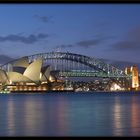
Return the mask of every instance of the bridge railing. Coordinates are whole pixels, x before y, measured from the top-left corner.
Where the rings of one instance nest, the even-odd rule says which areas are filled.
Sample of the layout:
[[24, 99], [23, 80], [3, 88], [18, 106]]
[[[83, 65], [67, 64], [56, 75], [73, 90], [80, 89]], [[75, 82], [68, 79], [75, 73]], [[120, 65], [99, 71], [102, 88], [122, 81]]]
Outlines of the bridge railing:
[[59, 75], [61, 77], [98, 77], [107, 78], [111, 77], [109, 78], [113, 77], [111, 78], [115, 77], [119, 77], [117, 78], [121, 77], [128, 78], [132, 76], [126, 75], [127, 76], [121, 75], [117, 76], [119, 75], [108, 74], [103, 72], [91, 72], [87, 71], [89, 72], [83, 71], [73, 71], [61, 72], [60, 70]]

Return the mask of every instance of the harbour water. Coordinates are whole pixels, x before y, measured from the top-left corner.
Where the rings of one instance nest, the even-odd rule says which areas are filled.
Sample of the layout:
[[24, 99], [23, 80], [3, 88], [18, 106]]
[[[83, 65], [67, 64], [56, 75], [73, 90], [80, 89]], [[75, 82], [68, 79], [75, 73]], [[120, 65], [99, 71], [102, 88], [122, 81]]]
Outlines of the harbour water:
[[41, 93], [17, 94], [0, 94], [0, 136], [140, 136], [140, 92], [134, 93], [98, 93], [88, 93], [84, 92], [82, 93], [53, 93], [45, 94]]

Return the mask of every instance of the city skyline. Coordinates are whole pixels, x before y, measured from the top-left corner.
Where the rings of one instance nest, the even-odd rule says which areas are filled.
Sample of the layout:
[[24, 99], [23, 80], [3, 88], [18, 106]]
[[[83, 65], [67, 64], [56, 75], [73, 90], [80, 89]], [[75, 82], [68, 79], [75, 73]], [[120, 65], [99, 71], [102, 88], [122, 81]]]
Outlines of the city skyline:
[[17, 58], [22, 57], [28, 55], [39, 53], [59, 50], [60, 51], [67, 51], [81, 54], [93, 57], [102, 59], [114, 64], [118, 65], [117, 62], [118, 60], [120, 65], [124, 62], [129, 62], [138, 64], [140, 59], [139, 54], [140, 47], [139, 46], [140, 24], [139, 15], [140, 9], [140, 5], [132, 4], [67, 4], [0, 4], [0, 15], [1, 19], [0, 30], [1, 30], [0, 37], [0, 63], [8, 62], [12, 58]]

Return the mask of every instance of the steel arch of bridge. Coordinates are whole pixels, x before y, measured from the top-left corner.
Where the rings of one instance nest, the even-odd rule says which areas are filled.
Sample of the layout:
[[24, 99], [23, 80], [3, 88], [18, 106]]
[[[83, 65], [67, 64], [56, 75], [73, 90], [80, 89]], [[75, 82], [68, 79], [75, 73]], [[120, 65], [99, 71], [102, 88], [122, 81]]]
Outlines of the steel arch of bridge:
[[[43, 58], [43, 61], [47, 61], [49, 59], [64, 60], [68, 60], [80, 63], [88, 66], [92, 68], [96, 68], [100, 71], [101, 71], [109, 76], [113, 76], [124, 77], [122, 76], [126, 77], [125, 72], [115, 67], [100, 60], [93, 57], [90, 57], [78, 54], [66, 52], [49, 52], [47, 53], [42, 53], [29, 56], [27, 56], [29, 60], [29, 62], [31, 62], [36, 59], [40, 57]], [[8, 64], [12, 64], [12, 63], [17, 60], [15, 60], [10, 62], [9, 62], [1, 66], [1, 69], [5, 69], [8, 65]]]

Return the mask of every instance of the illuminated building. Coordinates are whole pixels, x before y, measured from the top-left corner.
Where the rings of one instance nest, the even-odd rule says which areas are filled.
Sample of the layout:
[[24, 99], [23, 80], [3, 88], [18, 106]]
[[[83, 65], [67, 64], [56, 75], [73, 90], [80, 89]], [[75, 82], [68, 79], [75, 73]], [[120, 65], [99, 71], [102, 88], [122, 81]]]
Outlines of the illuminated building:
[[42, 58], [39, 58], [30, 63], [29, 62], [27, 58], [28, 57], [25, 57], [21, 58], [8, 65], [8, 69], [7, 71], [0, 69], [0, 90], [2, 90], [5, 86], [11, 91], [41, 91], [48, 90], [48, 82], [53, 82], [49, 80], [54, 78], [53, 77], [50, 73], [51, 70], [50, 65], [44, 66], [42, 66]]
[[130, 75], [131, 73], [131, 68], [130, 67], [126, 67], [125, 70], [125, 74]]
[[123, 88], [119, 85], [116, 83], [112, 83], [110, 90], [113, 91], [118, 91], [116, 90], [122, 91], [125, 89]]
[[125, 69], [125, 73], [126, 75], [130, 75], [132, 78], [131, 80], [130, 78], [129, 88], [132, 89], [130, 88], [134, 89], [138, 89], [139, 87], [139, 78], [138, 67], [136, 66], [132, 66], [130, 67], [126, 67]]
[[138, 88], [139, 86], [139, 80], [138, 67], [137, 66], [133, 66], [131, 67], [132, 79], [132, 88]]
[[5, 71], [0, 69], [0, 82], [1, 84], [5, 84], [11, 81], [8, 80], [8, 77]]

